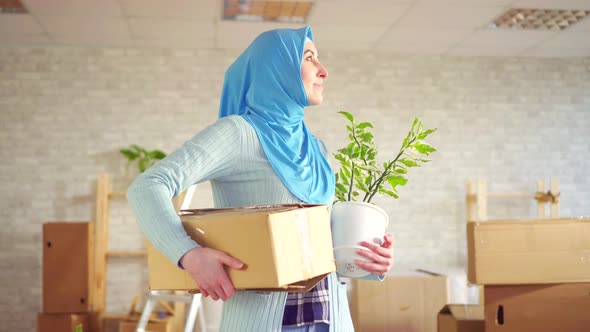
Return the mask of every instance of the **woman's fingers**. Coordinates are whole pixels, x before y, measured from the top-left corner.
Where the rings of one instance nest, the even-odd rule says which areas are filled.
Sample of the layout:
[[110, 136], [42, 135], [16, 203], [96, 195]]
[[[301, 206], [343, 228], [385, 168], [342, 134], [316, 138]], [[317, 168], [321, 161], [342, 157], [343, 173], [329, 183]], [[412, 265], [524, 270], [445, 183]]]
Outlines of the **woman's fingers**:
[[379, 264], [384, 264], [388, 263], [386, 261], [387, 257], [384, 257], [374, 252], [362, 249], [357, 249], [357, 254], [363, 257], [367, 258], [372, 261]]
[[[391, 258], [393, 256], [391, 247], [388, 248], [380, 246], [376, 244], [369, 242], [363, 241], [362, 240], [361, 245], [369, 249], [373, 252], [379, 255], [387, 258]], [[360, 252], [363, 249], [359, 249]]]
[[389, 269], [384, 265], [382, 265], [377, 263], [367, 262], [359, 260], [356, 260], [355, 263], [361, 268], [366, 271], [376, 275], [383, 276], [387, 273]]
[[362, 241], [361, 245], [370, 250], [360, 249], [356, 250], [358, 255], [366, 258], [371, 261], [367, 262], [357, 259], [356, 264], [363, 269], [374, 274], [382, 276], [386, 274], [390, 270], [393, 265], [393, 234], [388, 234], [384, 236], [382, 245], [378, 245], [367, 241]]

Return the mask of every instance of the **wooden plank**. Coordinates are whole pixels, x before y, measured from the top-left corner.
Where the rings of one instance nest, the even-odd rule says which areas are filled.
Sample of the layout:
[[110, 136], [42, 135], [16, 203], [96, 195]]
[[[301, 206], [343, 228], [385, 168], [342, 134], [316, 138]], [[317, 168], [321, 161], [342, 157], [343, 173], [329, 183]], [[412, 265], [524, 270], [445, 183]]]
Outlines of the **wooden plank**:
[[110, 197], [124, 197], [126, 196], [126, 192], [109, 192], [108, 195]]
[[[551, 218], [555, 218], [559, 217], [560, 212], [559, 203], [559, 197], [556, 198], [551, 204], [550, 208]], [[560, 191], [559, 190], [559, 182], [558, 178], [552, 177], [550, 180], [550, 192], [554, 195], [559, 195]]]
[[470, 180], [468, 180], [466, 184], [466, 213], [467, 221], [471, 221], [475, 220], [476, 216], [475, 201], [476, 196], [475, 194], [474, 183]]
[[94, 311], [97, 312], [98, 318], [99, 331], [103, 331], [103, 319], [106, 307], [106, 280], [107, 274], [106, 254], [108, 250], [109, 207], [109, 194], [112, 188], [111, 178], [108, 174], [104, 173], [99, 175], [97, 183], [97, 199], [95, 237], [95, 254], [94, 258], [95, 272], [95, 276], [94, 280], [95, 284], [93, 288], [94, 294]]
[[476, 202], [477, 206], [477, 221], [482, 221], [487, 219], [487, 184], [485, 178], [478, 178]]
[[[539, 218], [545, 218], [546, 209], [545, 208], [545, 204], [542, 202], [538, 200], [537, 201], [537, 214]], [[542, 179], [537, 181], [537, 185], [536, 187], [537, 193], [543, 193], [545, 189], [544, 188], [544, 182]]]

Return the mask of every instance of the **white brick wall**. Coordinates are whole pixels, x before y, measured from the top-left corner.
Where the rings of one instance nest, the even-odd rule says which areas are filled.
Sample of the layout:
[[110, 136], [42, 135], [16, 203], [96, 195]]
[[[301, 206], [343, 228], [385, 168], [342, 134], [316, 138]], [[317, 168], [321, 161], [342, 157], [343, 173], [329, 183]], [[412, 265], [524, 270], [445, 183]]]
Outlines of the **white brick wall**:
[[[382, 54], [324, 53], [321, 58], [330, 72], [325, 104], [308, 110], [308, 125], [333, 150], [341, 146], [345, 136], [344, 119], [335, 112], [342, 110], [352, 111], [358, 119], [375, 123], [377, 142], [385, 158], [396, 151], [413, 117], [418, 115], [428, 126], [440, 128], [430, 141], [439, 151], [427, 167], [412, 170], [408, 184], [397, 201], [380, 201], [391, 217], [391, 229], [396, 235], [396, 262], [405, 265], [461, 265], [464, 261], [464, 182], [469, 177], [487, 176], [491, 192], [531, 192], [537, 178], [560, 177], [562, 215], [590, 215], [590, 91], [590, 59], [555, 60], [551, 59], [404, 57]], [[33, 331], [41, 303], [41, 222], [94, 220], [96, 176], [105, 171], [114, 176], [116, 190], [123, 190], [133, 176], [124, 174], [124, 161], [117, 150], [132, 143], [169, 152], [216, 119], [224, 70], [236, 56], [236, 52], [126, 49], [29, 48], [0, 48], [0, 57], [0, 188], [0, 312], [0, 331]], [[109, 264], [108, 309], [113, 312], [126, 311], [131, 299], [148, 283], [142, 262], [120, 257]], [[144, 245], [124, 200], [112, 203], [110, 247], [114, 249], [136, 249]], [[536, 214], [534, 203], [500, 201], [489, 204], [490, 217], [528, 217]], [[210, 206], [210, 196], [202, 189], [192, 206]]]

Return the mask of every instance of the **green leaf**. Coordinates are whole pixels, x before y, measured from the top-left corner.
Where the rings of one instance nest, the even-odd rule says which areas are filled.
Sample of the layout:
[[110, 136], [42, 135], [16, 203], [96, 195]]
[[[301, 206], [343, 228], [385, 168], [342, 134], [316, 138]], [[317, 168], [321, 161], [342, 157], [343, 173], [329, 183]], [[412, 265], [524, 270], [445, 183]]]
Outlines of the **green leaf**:
[[139, 154], [146, 153], [146, 150], [135, 144], [132, 144], [131, 147], [133, 149]]
[[348, 192], [348, 189], [341, 183], [337, 183], [336, 186], [336, 188], [342, 192]]
[[121, 148], [120, 153], [129, 159], [129, 161], [135, 160], [138, 156], [139, 158], [139, 154], [136, 153], [128, 149], [122, 149]]
[[417, 138], [418, 140], [422, 140], [426, 138], [429, 135], [437, 130], [437, 128], [433, 128], [435, 129], [429, 129], [420, 133]]
[[418, 167], [420, 166], [416, 161], [403, 158], [401, 159], [400, 159], [397, 161], [403, 164], [408, 167]]
[[407, 169], [403, 168], [405, 167], [398, 166], [396, 168], [395, 166], [394, 172], [398, 174], [407, 174]]
[[381, 189], [380, 188], [379, 193], [386, 194], [396, 199], [400, 198], [399, 197], [398, 194], [393, 191], [385, 189]]
[[150, 160], [146, 158], [143, 158], [139, 160], [139, 169], [141, 173], [145, 172], [145, 171], [149, 166]]
[[366, 132], [358, 135], [359, 139], [360, 137], [362, 141], [371, 141], [373, 138], [374, 137], [372, 133], [368, 132]]
[[362, 130], [366, 128], [373, 128], [372, 124], [368, 122], [362, 122], [355, 126], [358, 130]]
[[337, 113], [343, 114], [351, 123], [354, 123], [354, 119], [353, 115], [349, 113], [344, 111], [341, 111]]
[[365, 186], [365, 185], [362, 181], [358, 181], [356, 182], [355, 183], [355, 187], [361, 190], [361, 191], [368, 192], [369, 190], [367, 186]]
[[420, 153], [425, 155], [429, 155], [432, 152], [436, 151], [436, 149], [432, 147], [428, 144], [423, 142], [418, 142], [413, 145], [413, 148]]
[[418, 124], [419, 120], [418, 118], [414, 118], [411, 128], [411, 133], [414, 133], [415, 131], [416, 125]]
[[160, 160], [165, 158], [167, 154], [160, 150], [153, 150], [148, 153], [149, 158], [156, 159]]
[[390, 175], [392, 176], [388, 176], [387, 179], [388, 182], [394, 190], [398, 185], [400, 186], [404, 186], [407, 182], [408, 181], [406, 177], [395, 175]]

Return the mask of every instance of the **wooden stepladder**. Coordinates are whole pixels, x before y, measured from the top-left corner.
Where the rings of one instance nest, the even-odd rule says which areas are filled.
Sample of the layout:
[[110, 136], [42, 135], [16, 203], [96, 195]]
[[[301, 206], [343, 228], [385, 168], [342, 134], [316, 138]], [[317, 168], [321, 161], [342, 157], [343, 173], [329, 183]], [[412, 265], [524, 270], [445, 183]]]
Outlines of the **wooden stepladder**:
[[540, 218], [546, 218], [546, 205], [549, 204], [550, 208], [550, 217], [555, 218], [559, 217], [559, 182], [557, 178], [552, 177], [550, 180], [550, 188], [545, 192], [545, 182], [541, 179], [537, 181], [536, 188], [536, 192], [532, 193], [496, 194], [489, 194], [487, 191], [487, 181], [483, 178], [479, 178], [475, 181], [469, 179], [466, 184], [466, 213], [467, 221], [482, 221], [487, 220], [487, 207], [488, 199], [500, 198], [505, 199], [534, 199], [537, 203], [537, 216]]
[[[97, 316], [98, 332], [103, 332], [105, 319], [119, 319], [127, 317], [127, 313], [122, 313], [118, 315], [105, 315], [106, 303], [107, 270], [108, 260], [117, 257], [137, 258], [146, 260], [147, 254], [147, 250], [109, 250], [108, 246], [110, 215], [110, 201], [113, 199], [125, 199], [126, 192], [112, 191], [112, 180], [109, 174], [103, 173], [99, 175], [97, 183], [97, 201], [96, 208], [94, 262], [94, 286], [92, 289], [94, 301], [93, 304], [93, 310]], [[195, 187], [193, 186], [173, 199], [173, 203], [177, 211], [183, 208], [188, 208], [187, 203], [190, 203]], [[179, 303], [174, 306], [174, 311], [175, 326], [179, 326], [181, 329], [184, 324], [184, 318], [185, 312], [184, 303]]]

